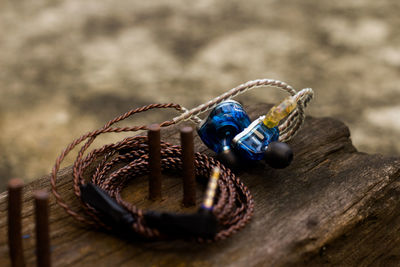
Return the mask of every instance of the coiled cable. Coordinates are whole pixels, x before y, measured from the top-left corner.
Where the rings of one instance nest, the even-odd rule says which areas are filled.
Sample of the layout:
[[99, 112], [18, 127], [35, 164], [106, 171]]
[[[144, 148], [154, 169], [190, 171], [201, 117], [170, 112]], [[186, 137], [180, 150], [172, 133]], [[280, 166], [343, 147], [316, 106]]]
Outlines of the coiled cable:
[[[129, 180], [145, 175], [149, 172], [148, 167], [148, 152], [147, 137], [139, 136], [126, 138], [116, 143], [106, 145], [93, 150], [84, 157], [85, 153], [96, 138], [101, 134], [115, 132], [132, 132], [148, 129], [146, 125], [127, 127], [112, 127], [112, 125], [135, 114], [152, 109], [172, 108], [182, 112], [180, 105], [169, 103], [171, 104], [154, 104], [131, 110], [124, 114], [115, 118], [99, 129], [92, 131], [73, 141], [62, 153], [57, 159], [51, 175], [51, 187], [57, 203], [69, 214], [79, 221], [95, 227], [101, 227], [111, 230], [109, 226], [103, 222], [96, 210], [83, 201], [83, 212], [74, 211], [65, 201], [58, 191], [57, 186], [57, 173], [64, 159], [75, 147], [84, 142], [73, 165], [73, 174], [74, 192], [77, 198], [81, 198], [81, 186], [90, 181], [90, 182], [103, 190], [120, 205], [126, 209], [135, 219], [130, 227], [134, 232], [143, 237], [153, 239], [165, 238], [165, 235], [156, 228], [149, 226], [145, 219], [146, 212], [132, 204], [123, 200], [120, 193]], [[208, 179], [213, 167], [219, 167], [221, 171], [221, 177], [218, 182], [218, 192], [212, 212], [218, 220], [219, 229], [214, 236], [205, 238], [204, 237], [194, 236], [198, 241], [215, 241], [225, 239], [245, 226], [252, 216], [254, 208], [253, 198], [248, 189], [231, 171], [216, 160], [201, 153], [195, 153], [195, 160], [196, 174], [199, 179]], [[182, 152], [180, 147], [162, 141], [161, 145], [162, 167], [163, 171], [179, 172], [182, 168]], [[91, 176], [88, 182], [84, 177], [85, 171], [95, 162], [99, 162]], [[164, 121], [159, 127], [171, 126], [175, 121]]]

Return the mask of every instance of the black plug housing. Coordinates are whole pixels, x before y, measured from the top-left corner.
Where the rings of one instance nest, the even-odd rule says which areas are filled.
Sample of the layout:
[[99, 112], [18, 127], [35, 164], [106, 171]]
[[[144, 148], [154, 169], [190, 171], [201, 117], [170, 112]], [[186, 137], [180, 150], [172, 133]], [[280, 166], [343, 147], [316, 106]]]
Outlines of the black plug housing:
[[217, 218], [215, 216], [212, 211], [202, 208], [200, 208], [197, 213], [189, 214], [184, 214], [162, 213], [151, 211], [143, 215], [148, 225], [153, 228], [159, 229], [162, 233], [173, 236], [188, 237], [197, 237], [210, 238], [214, 237], [217, 232], [218, 224]]
[[132, 214], [115, 201], [117, 200], [110, 197], [108, 193], [91, 183], [88, 183], [80, 186], [81, 193], [81, 197], [82, 201], [89, 205], [99, 212], [104, 219], [105, 223], [112, 227], [113, 229], [124, 230], [130, 229], [130, 227], [134, 222], [135, 220]]
[[[212, 238], [217, 233], [218, 223], [217, 219], [210, 209], [200, 208], [196, 213], [190, 214], [158, 213], [160, 212], [150, 211], [144, 214], [144, 217], [149, 227], [156, 228], [166, 235], [185, 237], [197, 237]], [[131, 226], [135, 221], [133, 215], [120, 205], [103, 190], [91, 183], [88, 183], [80, 186], [81, 192], [81, 197], [82, 201], [93, 207], [96, 211], [100, 213], [102, 220], [114, 230], [115, 233], [126, 234], [126, 231], [131, 234], [132, 230]]]

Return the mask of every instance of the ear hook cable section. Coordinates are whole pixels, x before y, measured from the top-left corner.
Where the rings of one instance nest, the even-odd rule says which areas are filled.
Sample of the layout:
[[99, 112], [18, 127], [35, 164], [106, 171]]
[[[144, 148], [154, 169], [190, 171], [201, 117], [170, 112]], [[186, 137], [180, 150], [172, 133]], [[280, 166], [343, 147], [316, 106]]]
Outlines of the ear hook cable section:
[[172, 120], [176, 123], [186, 120], [191, 120], [197, 124], [201, 122], [201, 119], [197, 116], [213, 108], [223, 101], [230, 99], [256, 88], [267, 87], [275, 87], [283, 90], [287, 92], [297, 100], [297, 105], [295, 109], [279, 127], [279, 131], [281, 134], [279, 141], [284, 142], [289, 141], [298, 131], [304, 122], [305, 116], [304, 109], [312, 99], [314, 94], [312, 88], [305, 88], [298, 92], [291, 86], [281, 81], [269, 79], [259, 79], [246, 82], [205, 103], [198, 106], [190, 110], [185, 109], [183, 108], [184, 113]]
[[[296, 98], [298, 103], [296, 109], [280, 126], [283, 133], [281, 137], [283, 141], [290, 139], [298, 130], [304, 121], [304, 107], [311, 99], [313, 94], [311, 89], [304, 89], [298, 93], [290, 86], [285, 83], [275, 80], [263, 79], [248, 82], [237, 87], [208, 102], [190, 110], [184, 108], [177, 104], [153, 104], [131, 110], [111, 120], [101, 128], [87, 133], [69, 144], [56, 160], [50, 180], [53, 193], [58, 204], [69, 214], [77, 220], [91, 226], [111, 230], [110, 225], [106, 223], [99, 211], [85, 201], [82, 201], [83, 211], [74, 211], [65, 201], [57, 189], [57, 174], [64, 159], [75, 147], [84, 142], [73, 165], [73, 180], [74, 194], [81, 199], [81, 190], [86, 184], [91, 183], [97, 187], [131, 215], [133, 219], [128, 221], [127, 230], [145, 238], [156, 239], [167, 237], [176, 237], [166, 233], [155, 223], [151, 223], [152, 219], [157, 217], [153, 213], [145, 211], [123, 200], [120, 193], [130, 179], [148, 174], [148, 150], [147, 137], [143, 136], [128, 137], [116, 143], [106, 145], [93, 150], [85, 155], [86, 151], [98, 136], [105, 133], [135, 132], [142, 130], [148, 130], [148, 126], [144, 125], [127, 127], [111, 127], [115, 124], [135, 114], [154, 109], [174, 109], [183, 114], [169, 121], [162, 122], [159, 126], [164, 128], [184, 121], [191, 120], [196, 123], [200, 122], [198, 115], [207, 111], [219, 103], [257, 87], [273, 86], [283, 89]], [[215, 167], [220, 168], [220, 178], [218, 182], [218, 191], [215, 203], [211, 210], [218, 222], [218, 229], [212, 237], [193, 233], [192, 237], [200, 241], [215, 241], [224, 239], [235, 233], [246, 225], [252, 217], [254, 208], [254, 201], [247, 187], [227, 168], [214, 159], [200, 153], [195, 153], [195, 166], [196, 176], [207, 181]], [[161, 141], [161, 158], [163, 171], [180, 171], [182, 167], [182, 148], [177, 146]], [[102, 159], [97, 165], [89, 181], [85, 181], [83, 173], [98, 159]]]

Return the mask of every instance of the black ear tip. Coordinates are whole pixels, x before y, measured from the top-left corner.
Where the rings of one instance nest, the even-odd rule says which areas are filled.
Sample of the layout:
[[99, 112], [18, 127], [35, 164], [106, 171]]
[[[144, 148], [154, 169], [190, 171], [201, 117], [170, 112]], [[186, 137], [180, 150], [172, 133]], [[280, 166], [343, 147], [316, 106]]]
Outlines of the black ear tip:
[[289, 166], [292, 161], [294, 156], [292, 150], [288, 144], [281, 142], [273, 142], [268, 145], [268, 146], [265, 152], [264, 153], [266, 163], [272, 167], [277, 169], [281, 169], [286, 167]]
[[239, 160], [237, 156], [231, 149], [227, 149], [218, 154], [217, 159], [223, 164], [227, 167], [233, 169], [238, 169], [239, 167]]

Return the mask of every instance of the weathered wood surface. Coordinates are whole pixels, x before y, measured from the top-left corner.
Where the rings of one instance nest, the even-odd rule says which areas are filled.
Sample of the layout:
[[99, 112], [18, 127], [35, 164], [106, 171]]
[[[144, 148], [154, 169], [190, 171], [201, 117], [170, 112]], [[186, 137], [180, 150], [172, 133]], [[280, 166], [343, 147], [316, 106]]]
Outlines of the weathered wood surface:
[[[88, 229], [76, 222], [51, 200], [51, 228], [52, 258], [54, 266], [90, 265], [103, 266], [157, 266], [161, 265], [198, 266], [208, 265], [263, 266], [340, 264], [361, 266], [381, 264], [400, 264], [400, 159], [357, 152], [352, 145], [348, 128], [342, 122], [329, 118], [307, 118], [305, 125], [291, 143], [295, 153], [295, 160], [289, 168], [282, 170], [273, 170], [260, 161], [238, 175], [250, 189], [255, 199], [255, 215], [250, 224], [242, 231], [227, 240], [214, 244], [195, 244], [182, 241], [164, 242], [142, 242], [121, 240], [109, 234]], [[156, 203], [147, 200], [147, 184], [144, 177], [129, 186], [124, 192], [125, 198], [143, 207], [188, 211], [181, 206], [182, 188], [180, 178], [167, 178], [163, 186], [164, 201]], [[25, 186], [23, 217], [24, 252], [28, 265], [35, 265], [32, 190], [49, 187], [49, 178], [45, 177]], [[0, 198], [0, 266], [9, 265], [6, 235], [6, 193], [1, 193]], [[61, 171], [58, 185], [62, 194], [73, 207], [78, 210], [79, 204], [73, 195], [70, 181], [72, 169], [66, 168]], [[163, 139], [179, 144], [179, 135], [177, 128], [163, 131]], [[265, 111], [266, 105], [249, 106], [248, 111], [253, 118]], [[196, 136], [196, 151], [208, 151]], [[203, 195], [199, 187], [198, 203]]]

